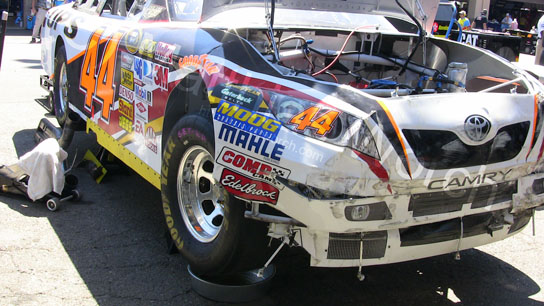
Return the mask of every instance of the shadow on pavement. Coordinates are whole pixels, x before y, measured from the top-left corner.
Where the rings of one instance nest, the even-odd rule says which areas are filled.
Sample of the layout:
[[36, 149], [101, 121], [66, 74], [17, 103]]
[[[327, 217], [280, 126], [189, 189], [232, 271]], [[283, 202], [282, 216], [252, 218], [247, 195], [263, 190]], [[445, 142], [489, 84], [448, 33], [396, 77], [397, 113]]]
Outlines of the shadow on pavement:
[[[164, 224], [159, 191], [137, 175], [118, 175], [108, 174], [102, 184], [95, 183], [85, 170], [77, 169], [73, 171], [79, 178], [83, 201], [78, 203], [66, 202], [58, 212], [49, 212], [44, 205], [37, 205], [21, 199], [3, 197], [3, 201], [12, 209], [28, 217], [46, 216], [54, 229], [76, 269], [97, 302], [101, 305], [211, 305], [216, 304], [199, 296], [192, 291], [186, 265], [179, 255], [167, 255], [164, 237]], [[360, 283], [356, 277], [357, 268], [333, 269], [309, 267], [309, 258], [303, 251], [283, 250], [275, 261], [277, 273], [269, 293], [264, 298], [245, 305], [449, 305], [458, 302], [468, 305], [543, 305], [528, 297], [540, 291], [539, 285], [526, 275], [506, 262], [477, 250], [462, 251], [461, 261], [455, 261], [452, 254], [411, 262], [363, 268], [367, 279]], [[18, 153], [30, 150], [28, 138], [32, 136], [27, 129], [13, 136]], [[76, 137], [77, 141], [70, 149], [96, 145], [91, 141]]]

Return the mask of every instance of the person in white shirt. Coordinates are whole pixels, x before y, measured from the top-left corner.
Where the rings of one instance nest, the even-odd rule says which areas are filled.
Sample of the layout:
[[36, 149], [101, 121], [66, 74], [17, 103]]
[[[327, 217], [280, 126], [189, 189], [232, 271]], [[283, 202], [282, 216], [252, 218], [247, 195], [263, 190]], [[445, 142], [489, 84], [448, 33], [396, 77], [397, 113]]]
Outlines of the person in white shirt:
[[542, 57], [543, 46], [544, 40], [544, 14], [539, 20], [537, 24], [537, 30], [538, 38], [535, 57], [535, 64], [540, 65], [544, 65], [544, 61]]

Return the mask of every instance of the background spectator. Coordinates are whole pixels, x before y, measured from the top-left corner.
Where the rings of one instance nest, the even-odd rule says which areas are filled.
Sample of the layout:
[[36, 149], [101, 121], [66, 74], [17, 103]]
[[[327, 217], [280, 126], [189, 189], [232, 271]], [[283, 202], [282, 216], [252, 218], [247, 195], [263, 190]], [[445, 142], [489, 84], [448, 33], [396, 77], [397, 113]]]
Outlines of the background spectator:
[[501, 24], [501, 31], [505, 32], [506, 30], [510, 29], [512, 21], [512, 18], [511, 18], [509, 13], [506, 13], [506, 16], [502, 19]]
[[537, 26], [538, 38], [536, 51], [535, 58], [535, 64], [540, 65], [544, 65], [543, 57], [542, 55], [544, 39], [544, 14], [539, 20]]
[[466, 13], [463, 9], [461, 12], [460, 10], [458, 22], [462, 30], [470, 30], [470, 22], [468, 18], [466, 18]]
[[472, 24], [472, 28], [475, 29], [480, 29], [487, 30], [487, 21], [488, 23], [487, 14], [487, 10], [485, 9], [481, 12], [480, 16], [476, 17]]

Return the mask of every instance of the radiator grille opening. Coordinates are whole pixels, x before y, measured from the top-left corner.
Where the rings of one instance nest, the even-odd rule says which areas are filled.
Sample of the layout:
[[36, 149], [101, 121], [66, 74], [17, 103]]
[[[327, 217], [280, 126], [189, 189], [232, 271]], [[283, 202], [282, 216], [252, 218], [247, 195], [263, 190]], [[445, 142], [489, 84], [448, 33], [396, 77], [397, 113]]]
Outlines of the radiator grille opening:
[[363, 242], [363, 259], [379, 258], [384, 257], [387, 244], [387, 231], [377, 231], [375, 232], [351, 233], [329, 233], [329, 241], [327, 253], [327, 259], [359, 259], [361, 238]]

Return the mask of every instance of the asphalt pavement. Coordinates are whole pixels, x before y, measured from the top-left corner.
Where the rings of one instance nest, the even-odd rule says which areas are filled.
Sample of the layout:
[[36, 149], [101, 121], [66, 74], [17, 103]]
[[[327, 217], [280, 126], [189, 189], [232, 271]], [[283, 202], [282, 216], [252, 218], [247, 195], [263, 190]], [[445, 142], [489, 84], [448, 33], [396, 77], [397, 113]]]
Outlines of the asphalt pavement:
[[[167, 254], [159, 191], [129, 170], [120, 167], [108, 174], [102, 184], [97, 184], [83, 168], [72, 170], [79, 178], [83, 200], [77, 203], [65, 202], [57, 213], [48, 211], [43, 203], [34, 203], [21, 197], [0, 195], [0, 305], [216, 305], [192, 291], [186, 264], [180, 256]], [[367, 279], [360, 283], [356, 277], [357, 268], [333, 269], [309, 267], [309, 259], [304, 253], [293, 250], [282, 251], [276, 261], [277, 273], [269, 293], [265, 297], [246, 305], [544, 305], [544, 268], [541, 260], [544, 253], [544, 210], [536, 211], [536, 236], [532, 236], [532, 225], [512, 238], [490, 245], [462, 252], [460, 262], [452, 254], [398, 264], [363, 268]], [[10, 29], [6, 37], [0, 75], [0, 164], [11, 165], [34, 147], [33, 135], [40, 119], [50, 115], [33, 100], [44, 97], [45, 91], [39, 87], [39, 75], [43, 73], [40, 63], [40, 44], [29, 44], [31, 31]], [[78, 132], [70, 149], [69, 160], [79, 160], [88, 148], [95, 153], [98, 147], [93, 136]]]

